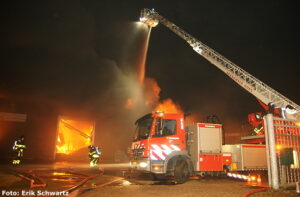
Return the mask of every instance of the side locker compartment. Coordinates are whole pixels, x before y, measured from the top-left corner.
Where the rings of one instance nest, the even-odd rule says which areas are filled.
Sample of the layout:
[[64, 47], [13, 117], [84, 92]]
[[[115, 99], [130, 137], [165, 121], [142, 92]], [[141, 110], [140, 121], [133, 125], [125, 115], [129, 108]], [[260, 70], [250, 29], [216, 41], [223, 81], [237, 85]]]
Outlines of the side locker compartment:
[[196, 123], [188, 127], [188, 140], [187, 142], [189, 146], [189, 152], [194, 165], [195, 171], [223, 171], [223, 157], [221, 148], [222, 146], [222, 125], [218, 124], [202, 123]]
[[200, 171], [222, 171], [223, 169], [223, 155], [221, 154], [199, 154], [200, 162]]
[[199, 148], [201, 153], [221, 153], [222, 151], [222, 129], [221, 125], [217, 124], [202, 123], [198, 123], [197, 125], [198, 129], [199, 143]]
[[199, 151], [200, 153], [199, 146], [198, 142], [199, 140], [197, 124], [194, 124], [192, 125], [187, 126], [188, 135], [187, 138], [187, 143], [188, 151], [192, 160], [194, 168], [194, 171], [200, 171], [199, 166]]

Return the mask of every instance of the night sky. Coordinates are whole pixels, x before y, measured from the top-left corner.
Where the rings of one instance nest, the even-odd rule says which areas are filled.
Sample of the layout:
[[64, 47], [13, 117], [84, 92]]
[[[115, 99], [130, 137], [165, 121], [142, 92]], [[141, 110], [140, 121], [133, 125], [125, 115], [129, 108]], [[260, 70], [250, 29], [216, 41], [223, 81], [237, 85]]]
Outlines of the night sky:
[[[107, 116], [111, 117], [118, 113], [123, 104], [128, 87], [122, 81], [127, 80], [136, 65], [141, 54], [140, 48], [145, 36], [143, 32], [137, 32], [133, 23], [138, 20], [142, 8], [155, 8], [157, 12], [233, 62], [296, 103], [300, 104], [299, 78], [300, 70], [298, 61], [299, 51], [299, 21], [297, 16], [298, 8], [291, 1], [277, 0], [251, 1], [184, 1], [180, 0], [164, 1], [154, 1], [74, 0], [47, 0], [45, 1], [5, 1], [1, 3], [0, 68], [0, 98], [13, 99], [20, 103], [23, 99], [54, 105], [66, 109], [85, 112], [96, 116], [107, 112]], [[228, 133], [239, 133], [242, 123], [246, 121], [247, 114], [263, 110], [257, 102], [256, 98], [244, 90], [217, 68], [193, 51], [191, 47], [175, 34], [162, 25], [158, 25], [151, 32], [146, 64], [146, 77], [154, 78], [161, 88], [160, 99], [171, 98], [187, 112], [192, 112], [203, 118], [211, 114], [218, 115]], [[122, 119], [125, 111], [117, 116]]]

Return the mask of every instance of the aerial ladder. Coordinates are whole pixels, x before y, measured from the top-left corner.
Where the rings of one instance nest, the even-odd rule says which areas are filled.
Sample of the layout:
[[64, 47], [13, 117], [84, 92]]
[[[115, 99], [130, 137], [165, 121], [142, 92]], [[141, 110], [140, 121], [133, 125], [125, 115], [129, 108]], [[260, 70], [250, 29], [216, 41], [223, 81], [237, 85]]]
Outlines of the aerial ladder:
[[267, 85], [232, 62], [224, 57], [220, 54], [195, 38], [159, 14], [153, 9], [144, 8], [141, 12], [140, 21], [146, 24], [151, 27], [155, 27], [159, 23], [161, 23], [187, 42], [193, 49], [195, 51], [203, 57], [221, 70], [242, 87], [266, 105], [281, 109], [281, 114], [283, 118], [300, 121], [300, 106], [295, 103], [284, 96]]

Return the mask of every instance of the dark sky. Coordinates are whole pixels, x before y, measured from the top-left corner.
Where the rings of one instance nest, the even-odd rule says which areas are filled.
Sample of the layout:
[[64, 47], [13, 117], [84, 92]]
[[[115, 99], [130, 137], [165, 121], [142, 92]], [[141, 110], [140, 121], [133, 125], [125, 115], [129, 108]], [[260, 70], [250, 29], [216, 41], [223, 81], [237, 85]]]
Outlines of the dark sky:
[[[139, 19], [140, 10], [145, 7], [154, 8], [162, 15], [198, 39], [296, 103], [300, 104], [299, 77], [300, 72], [298, 60], [299, 50], [299, 22], [297, 18], [297, 8], [291, 1], [277, 0], [251, 1], [223, 1], [219, 0], [205, 1], [184, 1], [180, 0], [164, 1], [156, 1], [76, 0], [48, 0], [44, 1], [3, 1], [1, 7], [0, 62], [0, 95], [20, 98], [53, 100], [68, 108], [83, 108], [87, 106], [100, 112], [103, 105], [116, 105], [113, 98], [118, 95], [113, 89], [126, 89], [126, 84], [120, 85], [117, 81], [129, 72], [129, 65], [136, 63], [142, 37], [139, 33], [135, 34], [133, 23]], [[242, 121], [246, 120], [248, 113], [262, 110], [254, 97], [244, 90], [219, 70], [193, 51], [184, 41], [162, 25], [152, 29], [146, 65], [146, 76], [156, 79], [162, 90], [160, 98], [171, 98], [180, 104], [185, 111], [190, 111], [204, 117], [210, 114], [217, 114], [227, 127], [238, 132]], [[117, 113], [117, 107], [112, 113]]]

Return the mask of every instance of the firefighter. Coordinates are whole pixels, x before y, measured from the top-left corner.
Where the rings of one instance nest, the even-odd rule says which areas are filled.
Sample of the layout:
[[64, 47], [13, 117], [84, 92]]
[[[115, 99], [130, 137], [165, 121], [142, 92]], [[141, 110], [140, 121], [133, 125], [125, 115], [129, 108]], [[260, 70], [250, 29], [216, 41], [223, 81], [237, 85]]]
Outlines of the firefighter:
[[261, 124], [257, 124], [259, 125], [253, 129], [253, 135], [263, 135], [264, 128], [262, 123], [259, 123]]
[[91, 145], [87, 148], [89, 148], [89, 153], [90, 167], [94, 167], [97, 166], [98, 161], [101, 154], [101, 151], [100, 153], [99, 148], [92, 145]]
[[13, 147], [13, 151], [15, 152], [16, 156], [14, 160], [12, 162], [13, 165], [17, 165], [21, 163], [21, 160], [23, 156], [24, 152], [24, 151], [26, 148], [26, 146], [24, 142], [25, 139], [24, 136], [21, 136], [19, 139], [15, 140]]
[[248, 115], [248, 121], [253, 127], [253, 129], [251, 135], [255, 136], [256, 135], [262, 135], [264, 134], [263, 117], [263, 113], [259, 112], [257, 113], [253, 113]]

